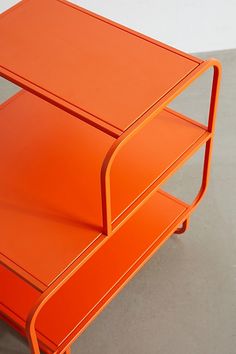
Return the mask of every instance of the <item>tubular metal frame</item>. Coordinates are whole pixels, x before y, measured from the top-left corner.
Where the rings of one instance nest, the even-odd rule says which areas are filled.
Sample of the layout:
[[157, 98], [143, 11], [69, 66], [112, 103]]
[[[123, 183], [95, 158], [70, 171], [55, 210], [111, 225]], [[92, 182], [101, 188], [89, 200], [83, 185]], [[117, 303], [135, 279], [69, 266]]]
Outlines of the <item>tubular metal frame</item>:
[[[113, 144], [109, 150], [103, 162], [101, 173], [101, 189], [102, 201], [103, 223], [103, 233], [108, 236], [118, 229], [136, 210], [136, 208], [129, 213], [127, 217], [120, 221], [120, 222], [113, 231], [112, 227], [111, 204], [111, 192], [110, 173], [113, 161], [122, 147], [148, 123], [175, 98], [188, 86], [197, 78], [211, 67], [214, 67], [214, 75], [213, 79], [211, 101], [208, 122], [208, 130], [212, 135], [214, 130], [217, 98], [218, 98], [218, 80], [221, 70], [220, 63], [215, 59], [211, 59], [202, 63], [187, 76], [184, 80], [179, 83], [165, 96], [161, 99], [158, 108], [152, 112], [149, 111], [124, 132]], [[170, 168], [171, 173], [175, 172], [176, 169]], [[203, 183], [206, 183], [205, 179], [208, 176], [205, 176]], [[159, 183], [154, 190], [156, 190], [160, 185]], [[139, 208], [142, 204], [142, 201], [138, 206]]]
[[[184, 232], [188, 226], [190, 214], [197, 206], [205, 194], [209, 179], [210, 164], [211, 160], [213, 139], [215, 126], [216, 111], [219, 93], [219, 84], [221, 76], [221, 64], [215, 59], [210, 59], [203, 62], [186, 77], [167, 93], [164, 97], [160, 99], [158, 108], [153, 110], [152, 108], [133, 124], [121, 135], [117, 138], [107, 153], [101, 169], [101, 191], [102, 203], [103, 225], [103, 232], [104, 236], [110, 236], [129, 219], [158, 188], [159, 184], [134, 208], [130, 212], [126, 217], [121, 220], [115, 228], [112, 228], [113, 221], [111, 215], [111, 188], [110, 173], [113, 161], [122, 147], [159, 113], [176, 97], [197, 78], [211, 67], [214, 68], [212, 84], [210, 105], [208, 117], [208, 128], [209, 136], [206, 142], [202, 180], [200, 189], [192, 204], [188, 206], [185, 212], [180, 215], [171, 226], [162, 236], [154, 250], [146, 260], [150, 257], [173, 232], [180, 234]], [[36, 332], [36, 321], [39, 314], [43, 307], [52, 297], [76, 272], [84, 262], [73, 266], [68, 270], [63, 273], [44, 291], [41, 294], [32, 308], [28, 316], [26, 323], [26, 333], [32, 354], [40, 354], [39, 344]], [[72, 332], [57, 349], [53, 354], [70, 354], [70, 345], [80, 333], [75, 336]], [[171, 168], [168, 177], [176, 171], [176, 168]], [[145, 262], [141, 262], [139, 266], [140, 267]], [[182, 227], [177, 227], [182, 223]]]

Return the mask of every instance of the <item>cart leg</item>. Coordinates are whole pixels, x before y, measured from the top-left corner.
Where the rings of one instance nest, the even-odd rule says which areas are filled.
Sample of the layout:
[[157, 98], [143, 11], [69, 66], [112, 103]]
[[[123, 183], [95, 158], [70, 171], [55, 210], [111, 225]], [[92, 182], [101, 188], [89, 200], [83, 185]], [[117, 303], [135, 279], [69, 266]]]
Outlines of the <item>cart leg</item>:
[[176, 229], [175, 234], [181, 234], [183, 233], [188, 229], [189, 225], [189, 220], [191, 219], [187, 218], [183, 223], [182, 226]]
[[71, 348], [69, 346], [69, 349], [68, 347], [64, 353], [65, 354], [71, 354]]

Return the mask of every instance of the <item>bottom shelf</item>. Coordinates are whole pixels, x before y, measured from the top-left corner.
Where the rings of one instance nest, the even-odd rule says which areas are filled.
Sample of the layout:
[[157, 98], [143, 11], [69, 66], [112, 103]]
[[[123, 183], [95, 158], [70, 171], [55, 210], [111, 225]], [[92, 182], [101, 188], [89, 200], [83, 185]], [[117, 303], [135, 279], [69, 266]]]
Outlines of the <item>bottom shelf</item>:
[[[42, 349], [49, 348], [49, 351], [58, 353], [81, 333], [91, 321], [126, 283], [131, 277], [145, 262], [165, 239], [175, 231], [179, 223], [183, 221], [188, 205], [159, 189], [133, 217], [111, 237], [106, 238], [106, 242], [102, 246], [74, 275], [45, 306], [39, 316], [36, 325]], [[23, 333], [28, 312], [39, 294], [36, 290], [5, 268], [1, 266], [0, 283], [4, 285], [0, 303], [0, 311], [5, 319], [8, 318], [8, 322]]]

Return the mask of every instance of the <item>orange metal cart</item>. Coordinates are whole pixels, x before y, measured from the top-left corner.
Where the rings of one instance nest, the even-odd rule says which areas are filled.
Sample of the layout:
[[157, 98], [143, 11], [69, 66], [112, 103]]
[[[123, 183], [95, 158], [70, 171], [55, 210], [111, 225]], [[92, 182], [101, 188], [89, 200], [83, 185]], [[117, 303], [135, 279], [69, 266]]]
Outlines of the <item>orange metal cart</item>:
[[[69, 353], [71, 344], [93, 319], [171, 234], [185, 232], [190, 215], [201, 199], [206, 189], [208, 181], [221, 69], [218, 61], [214, 59], [205, 61], [172, 48], [63, 0], [24, 0], [0, 16], [0, 75], [24, 89], [1, 105], [0, 128], [0, 159], [1, 163], [0, 186], [0, 316], [28, 339], [32, 353], [39, 354], [41, 349], [47, 353]], [[189, 85], [209, 68], [214, 69], [208, 125], [206, 126], [170, 109], [166, 106]], [[201, 189], [191, 206], [161, 190], [160, 186], [191, 156], [205, 144], [205, 156]]]

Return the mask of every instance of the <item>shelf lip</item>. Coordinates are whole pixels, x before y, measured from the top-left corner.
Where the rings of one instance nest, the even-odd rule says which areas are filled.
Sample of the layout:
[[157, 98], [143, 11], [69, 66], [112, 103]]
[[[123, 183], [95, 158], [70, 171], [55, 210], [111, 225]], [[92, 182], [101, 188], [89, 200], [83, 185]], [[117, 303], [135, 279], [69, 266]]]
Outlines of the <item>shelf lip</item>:
[[[136, 111], [129, 115], [124, 124], [119, 121], [125, 118], [121, 117], [127, 114], [122, 110], [119, 119], [116, 117], [115, 122], [109, 119], [109, 114], [105, 114], [104, 107], [102, 109], [102, 115], [92, 107], [81, 104], [80, 95], [77, 102], [70, 97], [70, 101], [56, 90], [54, 86], [52, 90], [44, 83], [39, 83], [36, 77], [31, 79], [28, 72], [14, 70], [14, 65], [7, 67], [0, 64], [0, 72], [2, 76], [43, 99], [51, 103], [91, 125], [101, 130], [105, 133], [117, 138], [135, 122], [148, 112], [153, 105], [158, 106], [158, 101], [185, 78], [203, 62], [203, 60], [187, 54], [139, 33], [87, 10], [63, 0], [55, 0], [51, 4], [60, 4], [64, 7], [70, 8], [72, 12], [75, 10], [79, 13], [86, 15], [91, 18], [97, 20], [111, 28], [121, 31], [132, 37], [137, 38], [144, 43], [148, 43], [167, 52], [182, 58], [188, 62], [195, 63], [191, 66], [182, 64], [178, 67], [178, 60], [175, 72], [179, 72], [173, 82], [168, 81], [168, 85], [162, 88], [155, 98], [153, 93], [145, 102], [140, 110]], [[24, 0], [11, 9], [1, 15], [2, 17], [7, 16], [20, 7], [24, 8], [24, 4], [31, 4], [31, 0]], [[159, 53], [155, 56], [159, 59]], [[132, 99], [130, 104], [134, 105]], [[170, 65], [174, 66], [174, 61]], [[62, 13], [65, 9], [61, 9]], [[111, 112], [114, 112], [115, 107]], [[113, 120], [111, 113], [110, 116]], [[4, 51], [4, 45], [2, 50]], [[78, 83], [79, 86], [79, 78]]]
[[48, 286], [38, 279], [27, 270], [23, 269], [20, 265], [16, 264], [13, 260], [10, 259], [0, 252], [0, 266], [1, 264], [4, 266], [10, 271], [17, 275], [20, 278], [27, 283], [32, 287], [37, 290], [41, 292], [45, 291], [48, 287]]
[[32, 83], [26, 79], [22, 78], [18, 75], [16, 73], [12, 72], [0, 65], [0, 75], [7, 80], [8, 80], [17, 85], [23, 89], [35, 95], [53, 105], [61, 109], [75, 117], [100, 130], [114, 138], [118, 138], [123, 132], [122, 130], [93, 115], [89, 112], [87, 112], [78, 107], [75, 106], [71, 103], [66, 101], [62, 98], [57, 96], [41, 87], [37, 86], [36, 84]]
[[118, 28], [119, 29], [129, 33], [142, 39], [152, 43], [153, 44], [160, 46], [174, 53], [184, 57], [190, 60], [200, 64], [203, 60], [202, 59], [190, 54], [184, 52], [164, 43], [146, 35], [142, 34], [142, 33], [132, 29], [113, 20], [109, 20], [109, 19], [90, 10], [88, 10], [78, 5], [76, 5], [66, 0], [56, 0], [77, 10], [85, 13], [100, 20], [113, 26]]

